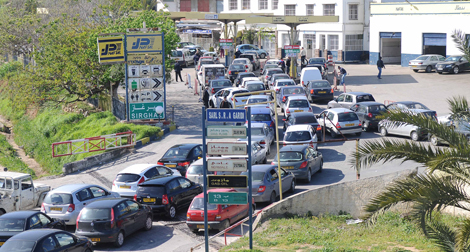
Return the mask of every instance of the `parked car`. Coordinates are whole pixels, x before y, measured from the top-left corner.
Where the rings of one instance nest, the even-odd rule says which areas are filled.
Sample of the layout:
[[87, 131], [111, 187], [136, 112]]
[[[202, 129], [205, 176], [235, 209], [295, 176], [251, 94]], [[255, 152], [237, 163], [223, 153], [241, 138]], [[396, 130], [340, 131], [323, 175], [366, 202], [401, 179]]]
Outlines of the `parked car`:
[[422, 55], [417, 58], [413, 60], [409, 61], [409, 66], [414, 72], [418, 72], [420, 70], [425, 70], [425, 72], [429, 73], [433, 70], [435, 69], [436, 65], [439, 61], [444, 61], [445, 57], [441, 55], [434, 54], [431, 54], [427, 55]]
[[125, 237], [141, 229], [148, 231], [152, 229], [153, 223], [153, 215], [150, 207], [140, 204], [133, 200], [120, 198], [118, 199], [107, 199], [96, 201], [86, 206], [80, 213], [76, 223], [76, 234], [90, 238], [92, 242], [99, 243], [112, 243], [116, 247], [121, 247], [124, 243]]
[[348, 109], [353, 105], [357, 103], [364, 102], [371, 102], [375, 101], [374, 97], [370, 93], [360, 92], [347, 92], [349, 93], [345, 93], [341, 94], [336, 98], [329, 102], [328, 103], [327, 107], [328, 109], [333, 108], [344, 108]]
[[286, 118], [290, 114], [302, 112], [308, 112], [312, 113], [314, 111], [313, 110], [307, 98], [304, 94], [303, 96], [288, 96], [286, 101], [281, 109], [284, 114]]
[[194, 43], [190, 42], [178, 42], [177, 44], [177, 48], [184, 48], [186, 46], [196, 46]]
[[[379, 131], [382, 136], [387, 136], [388, 134], [404, 136], [410, 137], [413, 141], [417, 141], [428, 138], [428, 132], [422, 129], [417, 126], [410, 124], [402, 124], [398, 125], [394, 122], [387, 119], [379, 121], [378, 127]], [[435, 118], [433, 119], [437, 120], [436, 111], [431, 110], [419, 109], [407, 109], [402, 111], [415, 115]], [[395, 108], [387, 107], [391, 110]]]
[[206, 52], [202, 55], [205, 57], [209, 56], [213, 58], [213, 61], [216, 63], [214, 64], [218, 64], [220, 63], [219, 61], [219, 57], [217, 53], [215, 52]]
[[244, 78], [252, 77], [256, 77], [256, 75], [252, 72], [239, 72], [237, 76], [234, 81], [234, 85], [235, 83], [236, 87], [239, 87]]
[[249, 90], [241, 88], [237, 88], [233, 87], [231, 88], [226, 88], [221, 90], [212, 96], [210, 98], [209, 105], [212, 107], [219, 108], [222, 101], [225, 96], [227, 97], [227, 101], [229, 101], [232, 108], [235, 108], [235, 105], [239, 106], [245, 104], [249, 96], [250, 95], [239, 96], [234, 99], [233, 95], [238, 94], [248, 93], [250, 91]]
[[[270, 155], [270, 148], [275, 138], [274, 134], [275, 134], [274, 130], [271, 128], [265, 123], [253, 123], [252, 121], [251, 126], [251, 140], [255, 142], [258, 142], [259, 145], [266, 149], [266, 155]], [[249, 137], [242, 139], [238, 139], [238, 141], [247, 141]], [[248, 127], [246, 123], [245, 125], [247, 127]]]
[[254, 70], [254, 66], [252, 62], [251, 62], [249, 58], [237, 58], [232, 61], [232, 64], [241, 64], [245, 65], [245, 69], [249, 72], [253, 72]]
[[242, 54], [236, 59], [241, 59], [245, 58], [248, 59], [253, 66], [252, 71], [256, 70], [260, 68], [260, 64], [259, 60], [257, 60], [255, 55], [251, 54]]
[[137, 202], [150, 207], [152, 212], [157, 215], [165, 215], [171, 218], [175, 218], [178, 210], [188, 206], [194, 197], [201, 193], [203, 189], [202, 186], [187, 179], [187, 178], [176, 176], [167, 176], [163, 177], [158, 177], [147, 181], [139, 185], [136, 194], [134, 198]]
[[[275, 91], [277, 96], [278, 92], [280, 92], [281, 88], [289, 86], [290, 87], [297, 87], [297, 86], [294, 80], [290, 79], [279, 79], [274, 82], [273, 86], [270, 86], [270, 89]], [[279, 101], [277, 101], [278, 103], [278, 107], [279, 105]]]
[[194, 56], [196, 53], [198, 49], [202, 52], [205, 49], [201, 46], [192, 44], [193, 45], [186, 45], [182, 48], [188, 49], [190, 53], [191, 56]]
[[274, 121], [275, 119], [271, 109], [269, 108], [260, 107], [256, 107], [251, 109], [251, 123], [264, 123], [274, 130], [275, 130], [275, 123]]
[[[199, 159], [191, 164], [187, 171], [186, 176], [187, 179], [193, 182], [197, 183], [201, 185], [203, 184], [203, 178], [204, 180], [203, 173], [203, 159]], [[212, 174], [215, 172], [207, 171], [207, 174], [211, 175]]]
[[174, 60], [179, 63], [182, 67], [186, 67], [190, 65], [190, 64], [194, 64], [194, 59], [192, 55], [191, 57], [189, 50], [187, 49], [177, 49], [171, 51], [171, 59]]
[[455, 56], [451, 56], [447, 57], [444, 61], [439, 61], [436, 65], [436, 71], [438, 74], [442, 74], [444, 72], [452, 73], [456, 74], [463, 71], [470, 70], [470, 64], [468, 60], [464, 56], [460, 55], [453, 55]]
[[1, 252], [43, 252], [47, 251], [60, 252], [93, 252], [93, 244], [87, 237], [77, 236], [66, 231], [55, 229], [32, 229], [20, 233], [7, 240], [0, 249]]
[[139, 184], [151, 178], [156, 176], [167, 175], [173, 175], [173, 174], [181, 176], [180, 172], [178, 170], [169, 168], [164, 166], [153, 164], [135, 164], [119, 172], [113, 182], [111, 191], [118, 193], [120, 197], [131, 198], [134, 196], [138, 185]]
[[280, 67], [276, 64], [270, 64], [264, 63], [266, 64], [262, 67], [260, 67], [260, 73], [261, 71], [260, 78], [261, 80], [261, 76], [264, 75], [265, 71], [268, 71], [266, 70], [274, 68], [278, 68]]
[[259, 55], [261, 59], [267, 58], [265, 57], [269, 55], [269, 53], [268, 52], [262, 49], [259, 49], [256, 45], [248, 44], [241, 44], [236, 46], [236, 50], [240, 50], [241, 53], [244, 53], [245, 51], [249, 51], [253, 50], [257, 52]]
[[293, 96], [298, 96], [305, 97], [305, 93], [303, 88], [301, 86], [293, 85], [293, 80], [288, 81], [278, 80], [276, 83], [276, 87], [274, 87], [276, 90], [276, 101], [278, 106], [282, 108], [283, 108], [285, 104], [287, 101], [288, 97]]
[[314, 66], [321, 65], [326, 69], [328, 69], [327, 60], [323, 57], [313, 57], [315, 58], [311, 58], [308, 60], [307, 67], [310, 66]]
[[214, 64], [216, 64], [215, 63], [212, 58], [213, 57], [201, 57], [197, 62], [195, 65], [195, 69], [197, 74], [199, 75], [200, 70], [201, 70], [203, 65]]
[[[256, 165], [252, 166], [252, 195], [256, 203], [257, 202], [268, 202], [272, 203], [276, 201], [277, 197], [280, 195], [279, 184], [279, 178], [277, 165]], [[288, 191], [292, 193], [295, 191], [296, 179], [293, 173], [285, 170], [281, 168], [280, 172], [282, 181], [282, 189], [283, 193]], [[248, 189], [238, 189], [238, 191], [248, 191]], [[248, 175], [248, 172], [242, 172], [241, 175]]]
[[[226, 229], [231, 225], [249, 215], [249, 204], [235, 205], [207, 204], [207, 212], [208, 228], [211, 230], [217, 230], [222, 231]], [[187, 218], [186, 223], [188, 227], [192, 232], [197, 233], [199, 229], [204, 229], [204, 194], [198, 194], [193, 200], [187, 212]], [[212, 189], [207, 192], [238, 192], [234, 189]], [[253, 211], [256, 209], [256, 205], [253, 198], [251, 203]]]
[[239, 73], [247, 72], [247, 69], [246, 69], [244, 64], [231, 64], [226, 72], [226, 78], [230, 80], [233, 83], [237, 77]]
[[305, 87], [309, 81], [318, 81], [323, 79], [322, 73], [320, 71], [317, 67], [305, 67], [301, 70], [300, 81], [301, 85]]
[[284, 79], [287, 80], [291, 80], [290, 76], [284, 73], [276, 73], [278, 74], [273, 74], [271, 78], [270, 78], [268, 82], [268, 86], [273, 86], [276, 80]]
[[249, 90], [251, 92], [260, 91], [264, 91], [265, 89], [266, 91], [265, 86], [262, 82], [257, 79], [258, 80], [250, 81], [245, 81], [245, 85], [244, 83], [245, 88]]
[[256, 56], [259, 62], [260, 57], [259, 53], [257, 51], [253, 50], [246, 50], [248, 51], [244, 51], [243, 54], [252, 54]]
[[313, 126], [308, 124], [304, 124], [300, 125], [296, 125], [288, 126], [284, 134], [283, 143], [285, 145], [298, 144], [302, 144], [306, 146], [310, 146], [316, 150], [318, 147], [317, 140], [318, 142], [317, 134], [317, 130]]
[[316, 133], [318, 141], [321, 141], [322, 137], [322, 131], [321, 126], [318, 122], [314, 114], [309, 112], [302, 112], [298, 113], [294, 113], [290, 115], [287, 116], [287, 118], [283, 119], [284, 123], [283, 130], [285, 132], [289, 126], [300, 125], [311, 125], [316, 131]]
[[180, 172], [180, 174], [184, 176], [189, 165], [193, 162], [197, 160], [202, 157], [202, 144], [177, 144], [168, 149], [161, 159], [159, 160], [157, 164], [176, 169]]
[[272, 114], [274, 114], [274, 103], [268, 103], [264, 104], [252, 105], [251, 104], [267, 102], [272, 100], [270, 96], [271, 95], [250, 95], [252, 96], [248, 97], [245, 108], [245, 110], [248, 106], [252, 108], [267, 108], [271, 109]]
[[210, 94], [214, 94], [223, 89], [226, 88], [232, 87], [232, 83], [230, 80], [226, 79], [218, 79], [214, 80], [210, 80], [209, 83], [209, 90]]
[[[454, 114], [448, 114], [450, 115], [441, 116], [437, 118], [439, 123], [451, 128], [456, 132], [461, 134], [464, 135], [470, 142], [470, 122], [469, 120], [464, 118], [465, 117], [459, 117], [452, 115]], [[434, 135], [430, 135], [429, 140], [434, 146], [438, 146], [442, 144], [448, 144], [447, 142], [440, 138]]]
[[318, 80], [316, 81], [309, 81], [307, 85], [305, 86], [305, 90], [308, 98], [310, 102], [313, 102], [321, 100], [327, 100], [329, 101], [334, 99], [334, 91], [330, 84], [327, 80]]
[[[253, 140], [252, 140], [251, 144], [251, 149], [252, 153], [251, 162], [252, 165], [259, 164], [266, 164], [267, 160], [267, 152], [266, 148], [265, 148], [259, 144], [259, 141]], [[242, 156], [228, 156], [226, 157], [235, 158], [249, 158], [247, 157], [249, 156], [246, 155]], [[243, 142], [247, 144], [249, 143], [243, 139], [238, 142]]]
[[281, 68], [277, 67], [279, 68], [274, 68], [266, 69], [261, 76], [261, 79], [266, 86], [268, 86], [268, 82], [271, 78], [273, 74], [282, 74], [284, 73]]
[[1, 216], [0, 217], [0, 247], [9, 239], [13, 236], [24, 231], [31, 229], [56, 229], [65, 230], [66, 228], [64, 221], [58, 220], [54, 220], [45, 214], [37, 211], [14, 211], [16, 212], [7, 213]]
[[307, 183], [311, 182], [312, 175], [318, 172], [322, 172], [323, 164], [323, 160], [322, 153], [317, 151], [310, 146], [300, 145], [291, 145], [282, 147], [279, 153], [279, 159], [276, 155], [272, 164], [277, 166], [279, 161], [282, 168], [293, 173], [296, 179], [304, 179]]
[[354, 111], [357, 115], [362, 125], [362, 129], [365, 131], [372, 129], [377, 129], [379, 121], [385, 118], [385, 115], [383, 115], [387, 110], [384, 104], [376, 102], [363, 102], [353, 105], [350, 110]]
[[279, 60], [280, 59], [270, 59], [266, 61], [265, 64], [266, 65], [274, 65], [278, 66]]
[[247, 78], [243, 78], [241, 81], [241, 84], [238, 86], [241, 88], [246, 88], [245, 83], [248, 81], [258, 81], [260, 80], [256, 77], [245, 77]]
[[362, 132], [362, 125], [357, 115], [352, 111], [348, 109], [342, 108], [335, 108], [331, 109], [328, 109], [317, 115], [317, 120], [321, 126], [325, 125], [326, 131], [330, 132], [332, 139], [340, 135], [340, 131], [343, 135], [350, 134], [355, 134], [358, 136], [360, 136]]
[[68, 185], [61, 186], [51, 191], [47, 194], [41, 207], [41, 211], [50, 217], [55, 219], [62, 220], [68, 225], [75, 225], [79, 212], [88, 204], [100, 199], [109, 198], [118, 198], [120, 197], [119, 193], [109, 191], [100, 186], [92, 184], [70, 184]]
[[[414, 101], [401, 101], [397, 102], [394, 102], [387, 105], [387, 109], [398, 109], [402, 110], [413, 109], [417, 109], [430, 110], [428, 107], [421, 103]], [[437, 118], [437, 115], [436, 116]]]

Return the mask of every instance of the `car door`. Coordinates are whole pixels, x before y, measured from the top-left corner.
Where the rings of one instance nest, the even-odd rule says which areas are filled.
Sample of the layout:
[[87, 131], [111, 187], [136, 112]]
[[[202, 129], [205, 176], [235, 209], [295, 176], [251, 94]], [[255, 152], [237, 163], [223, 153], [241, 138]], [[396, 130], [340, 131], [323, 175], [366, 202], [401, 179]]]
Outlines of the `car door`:
[[115, 208], [115, 210], [116, 222], [121, 223], [121, 228], [124, 229], [125, 233], [128, 234], [132, 233], [132, 230], [135, 223], [134, 216], [133, 214], [131, 217], [130, 210], [124, 200], [122, 202], [118, 204]]
[[100, 187], [96, 186], [93, 186], [89, 188], [93, 196], [93, 201], [105, 198], [111, 197], [111, 194], [110, 194], [104, 189]]
[[279, 182], [278, 177], [277, 168], [272, 168], [267, 172], [269, 173], [268, 177], [269, 187], [271, 190], [269, 191], [273, 191], [276, 192], [276, 196], [279, 195]]
[[367, 108], [366, 106], [362, 106], [360, 104], [355, 112], [357, 115], [361, 123], [364, 122], [364, 119], [367, 113]]
[[343, 102], [339, 102], [339, 103], [341, 107], [349, 109], [353, 104], [353, 96], [349, 94], [347, 94], [346, 93], [345, 98]]
[[65, 228], [64, 226], [60, 225], [60, 222], [56, 221], [56, 222], [52, 219], [46, 215], [40, 212], [38, 212], [37, 215], [41, 223], [43, 229], [44, 228]]
[[33, 184], [30, 176], [29, 178], [25, 178], [21, 179], [20, 184], [21, 188], [21, 196], [20, 194], [21, 200], [20, 205], [23, 210], [32, 208], [35, 204], [35, 199], [34, 197]]
[[133, 226], [132, 228], [133, 232], [134, 232], [140, 229], [145, 226], [145, 221], [146, 223], [147, 216], [146, 212], [142, 210], [138, 203], [132, 200], [127, 200], [126, 203], [128, 207], [130, 212], [131, 218], [134, 218]]
[[282, 184], [283, 192], [285, 192], [289, 190], [291, 186], [291, 182], [289, 177], [288, 176], [287, 170], [286, 172], [285, 170], [281, 168], [281, 174]]
[[56, 239], [59, 246], [59, 247], [58, 251], [69, 252], [80, 252], [84, 251], [82, 246], [73, 235], [64, 232], [60, 232], [53, 235]]
[[318, 153], [315, 149], [311, 148], [309, 148], [309, 151], [311, 155], [312, 168], [313, 172], [314, 173], [320, 170], [320, 164], [321, 160], [318, 154]]
[[431, 69], [435, 69], [435, 66], [436, 64], [439, 60], [440, 59], [436, 56], [432, 56], [430, 59], [429, 65], [433, 68]]
[[326, 128], [331, 129], [329, 130], [333, 130], [337, 127], [333, 124], [334, 120], [333, 122], [335, 115], [335, 114], [331, 112], [328, 112], [327, 116], [326, 117]]
[[344, 102], [345, 98], [346, 95], [344, 94], [339, 95], [336, 99], [336, 102], [332, 102], [331, 105], [332, 108], [337, 108], [342, 106], [340, 105]]
[[39, 248], [39, 251], [45, 251], [43, 252], [54, 251], [58, 251], [60, 247], [60, 246], [54, 234], [52, 234], [42, 239], [36, 246], [36, 248]]
[[192, 182], [187, 179], [182, 177], [177, 179], [180, 186], [181, 201], [179, 207], [185, 207], [189, 205], [195, 196], [197, 196], [192, 187]]
[[76, 206], [75, 207], [76, 211], [81, 211], [85, 206], [93, 201], [93, 196], [89, 189], [90, 188], [84, 188], [76, 193], [76, 197], [79, 201], [79, 203], [74, 205]]

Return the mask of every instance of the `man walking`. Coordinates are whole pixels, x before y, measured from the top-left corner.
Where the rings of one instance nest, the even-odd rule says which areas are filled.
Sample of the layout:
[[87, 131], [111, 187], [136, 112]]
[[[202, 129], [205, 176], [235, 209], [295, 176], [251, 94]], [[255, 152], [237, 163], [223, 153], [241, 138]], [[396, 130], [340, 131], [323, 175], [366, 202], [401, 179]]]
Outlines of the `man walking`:
[[283, 59], [281, 58], [279, 62], [278, 63], [278, 67], [279, 65], [284, 73], [285, 73], [285, 71], [286, 65]]
[[301, 63], [305, 61], [304, 60], [306, 59], [306, 49], [305, 51], [304, 47], [302, 47], [300, 52], [301, 58]]
[[208, 86], [206, 86], [204, 92], [203, 97], [203, 101], [205, 108], [208, 108], [209, 106], [209, 100], [210, 94], [209, 96]]
[[341, 75], [341, 80], [340, 85], [344, 85], [345, 81], [345, 76], [347, 75], [347, 71], [343, 68], [340, 66], [338, 66], [338, 70]]
[[227, 96], [224, 96], [223, 100], [220, 105], [220, 108], [230, 108], [231, 106], [231, 105], [227, 100]]
[[178, 63], [180, 62], [176, 62], [175, 67], [174, 65], [175, 74], [176, 82], [178, 82], [178, 77], [180, 78], [181, 82], [183, 82], [181, 74], [182, 68], [180, 64]]
[[287, 73], [289, 76], [291, 63], [291, 59], [289, 56], [286, 61]]
[[385, 66], [382, 60], [382, 57], [379, 57], [379, 60], [377, 62], [377, 67], [379, 72], [378, 73], [378, 79], [381, 79], [382, 69], [383, 67], [385, 70]]

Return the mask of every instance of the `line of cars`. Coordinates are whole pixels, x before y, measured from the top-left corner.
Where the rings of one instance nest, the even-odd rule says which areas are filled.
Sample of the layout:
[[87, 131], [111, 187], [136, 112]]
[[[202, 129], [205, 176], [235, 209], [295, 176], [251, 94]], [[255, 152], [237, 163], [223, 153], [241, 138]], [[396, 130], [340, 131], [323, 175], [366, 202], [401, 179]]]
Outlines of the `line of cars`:
[[419, 72], [417, 71], [423, 70], [427, 73], [431, 73], [434, 69], [438, 74], [442, 74], [443, 72], [452, 73], [456, 74], [463, 71], [470, 70], [470, 64], [468, 60], [462, 55], [453, 55], [446, 57], [436, 54], [429, 54], [427, 55], [422, 55], [415, 59], [409, 62], [409, 67], [415, 72]]

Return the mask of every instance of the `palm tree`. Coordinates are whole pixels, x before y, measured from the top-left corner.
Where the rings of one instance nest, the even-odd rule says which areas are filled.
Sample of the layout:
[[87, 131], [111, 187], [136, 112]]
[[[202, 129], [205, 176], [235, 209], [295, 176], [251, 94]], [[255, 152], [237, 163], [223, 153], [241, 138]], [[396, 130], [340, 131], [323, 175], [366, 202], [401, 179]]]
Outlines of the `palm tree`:
[[466, 59], [469, 60], [470, 60], [470, 35], [464, 33], [460, 30], [454, 30], [451, 36], [452, 36], [454, 42], [457, 46], [458, 49], [464, 54]]
[[[369, 166], [373, 164], [395, 160], [414, 161], [426, 167], [426, 173], [404, 178], [393, 183], [369, 202], [365, 209], [367, 213], [365, 218], [372, 222], [381, 214], [400, 203], [411, 203], [411, 218], [418, 221], [425, 235], [434, 241], [444, 251], [470, 251], [470, 218], [466, 218], [458, 227], [449, 226], [436, 217], [444, 208], [451, 207], [470, 212], [470, 191], [466, 191], [470, 185], [470, 144], [466, 136], [458, 133], [450, 127], [438, 123], [435, 119], [422, 116], [415, 116], [402, 111], [389, 111], [388, 117], [396, 126], [407, 123], [418, 126], [448, 143], [450, 147], [434, 147], [429, 144], [410, 141], [385, 138], [363, 143], [359, 148], [351, 163], [356, 169]], [[452, 97], [448, 102], [452, 113], [452, 117], [466, 120], [470, 119], [469, 102], [463, 97]]]

